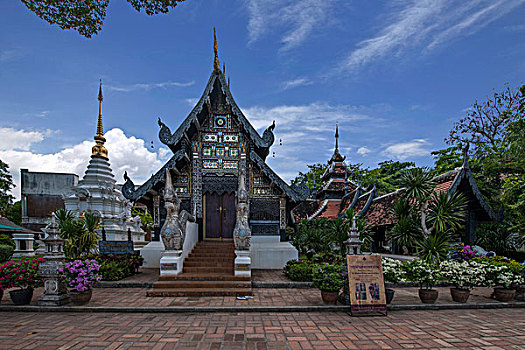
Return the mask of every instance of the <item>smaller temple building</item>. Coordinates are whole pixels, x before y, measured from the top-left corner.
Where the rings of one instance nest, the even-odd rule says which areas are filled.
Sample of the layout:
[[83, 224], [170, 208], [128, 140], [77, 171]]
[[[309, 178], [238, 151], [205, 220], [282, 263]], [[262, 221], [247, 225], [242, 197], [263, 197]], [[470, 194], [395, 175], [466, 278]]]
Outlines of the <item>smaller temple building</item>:
[[[349, 180], [352, 176], [345, 164], [345, 157], [341, 156], [338, 149], [338, 142], [339, 132], [336, 126], [336, 144], [333, 156], [329, 160], [327, 169], [322, 178], [323, 182], [315, 197], [302, 202], [292, 210], [294, 223], [304, 219], [311, 220], [318, 217], [322, 217], [330, 219], [339, 217], [344, 213], [351, 209], [371, 228], [374, 234], [373, 250], [377, 250], [385, 244], [387, 231], [395, 224], [395, 219], [392, 214], [392, 208], [405, 189], [401, 188], [393, 192], [379, 196], [375, 185], [365, 188]], [[462, 239], [465, 244], [474, 244], [476, 227], [480, 222], [498, 221], [502, 220], [493, 210], [484, 198], [477, 185], [469, 165], [467, 152], [465, 152], [462, 166], [433, 178], [436, 184], [434, 191], [438, 193], [445, 191], [452, 193], [458, 191], [466, 196], [468, 201], [467, 212], [465, 219], [465, 229]]]

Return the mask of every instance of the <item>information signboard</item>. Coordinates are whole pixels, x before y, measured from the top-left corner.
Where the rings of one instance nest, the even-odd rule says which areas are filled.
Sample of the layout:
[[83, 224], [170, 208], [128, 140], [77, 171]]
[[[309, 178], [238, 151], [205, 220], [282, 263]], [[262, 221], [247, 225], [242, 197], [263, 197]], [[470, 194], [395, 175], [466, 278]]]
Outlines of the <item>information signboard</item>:
[[347, 255], [347, 261], [350, 299], [351, 309], [352, 314], [382, 313], [386, 314], [387, 309], [382, 264], [380, 255]]
[[99, 241], [99, 253], [103, 255], [108, 254], [114, 254], [118, 255], [125, 254], [134, 254], [134, 249], [132, 241]]

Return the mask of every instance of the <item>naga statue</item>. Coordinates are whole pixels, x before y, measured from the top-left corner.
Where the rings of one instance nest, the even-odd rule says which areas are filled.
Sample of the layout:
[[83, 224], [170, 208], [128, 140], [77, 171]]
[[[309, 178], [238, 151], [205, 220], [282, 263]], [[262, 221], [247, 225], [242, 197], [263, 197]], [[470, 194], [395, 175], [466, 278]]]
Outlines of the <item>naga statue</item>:
[[233, 235], [235, 247], [236, 250], [249, 250], [251, 243], [251, 231], [248, 222], [249, 214], [248, 193], [246, 189], [245, 181], [246, 177], [246, 169], [242, 166], [239, 171], [239, 185], [237, 197], [236, 225], [233, 232]]
[[160, 234], [166, 250], [182, 250], [184, 242], [187, 221], [195, 222], [195, 216], [189, 213], [185, 210], [180, 211], [180, 201], [174, 188], [172, 182], [169, 170], [166, 168], [166, 179], [165, 188], [163, 192], [163, 196], [165, 204], [166, 214], [166, 219], [161, 229]]

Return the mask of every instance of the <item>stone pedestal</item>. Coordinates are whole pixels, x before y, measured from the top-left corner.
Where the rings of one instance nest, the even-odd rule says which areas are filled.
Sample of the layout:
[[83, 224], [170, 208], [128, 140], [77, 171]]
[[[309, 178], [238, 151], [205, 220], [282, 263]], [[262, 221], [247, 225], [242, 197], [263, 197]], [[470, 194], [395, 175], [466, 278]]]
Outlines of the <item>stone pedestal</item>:
[[64, 268], [64, 262], [59, 260], [47, 260], [40, 264], [38, 273], [44, 280], [44, 294], [39, 299], [37, 303], [40, 306], [59, 306], [67, 304], [71, 301], [68, 292], [66, 284], [58, 272], [58, 268]]
[[34, 238], [34, 234], [30, 233], [13, 233], [13, 239], [15, 243], [15, 249], [12, 257], [34, 256], [35, 254], [33, 246]]
[[235, 250], [235, 253], [236, 257], [234, 263], [234, 272], [235, 276], [246, 276], [251, 277], [251, 259], [250, 254], [251, 254], [250, 250]]
[[160, 276], [176, 276], [182, 272], [183, 263], [182, 250], [170, 250], [163, 252], [160, 261]]

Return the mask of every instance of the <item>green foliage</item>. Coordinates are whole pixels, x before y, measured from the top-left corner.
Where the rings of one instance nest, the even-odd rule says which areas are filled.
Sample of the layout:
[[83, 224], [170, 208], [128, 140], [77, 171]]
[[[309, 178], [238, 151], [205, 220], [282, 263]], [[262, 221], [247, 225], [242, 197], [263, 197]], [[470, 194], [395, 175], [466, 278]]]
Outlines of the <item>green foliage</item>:
[[461, 166], [463, 162], [463, 146], [452, 146], [442, 150], [432, 151], [431, 154], [434, 158], [434, 166], [431, 172], [436, 176], [453, 170]]
[[129, 275], [128, 271], [129, 269], [125, 263], [117, 261], [106, 261], [101, 263], [101, 268], [100, 266], [99, 272], [102, 276], [102, 280], [107, 281], [115, 281], [120, 280], [124, 278]]
[[75, 219], [73, 213], [63, 209], [54, 211], [60, 231], [61, 238], [65, 240], [64, 247], [64, 251], [67, 258], [82, 258], [97, 252], [99, 236], [96, 232], [99, 226], [99, 218], [93, 214], [89, 213], [86, 213], [83, 218]]
[[416, 163], [410, 162], [402, 162], [389, 160], [378, 163], [378, 167], [372, 170], [367, 169], [363, 171], [362, 177], [365, 177], [360, 182], [366, 185], [371, 185], [375, 183], [378, 191], [380, 195], [392, 192], [401, 187], [402, 179], [402, 174], [409, 169], [414, 167]]
[[151, 215], [147, 209], [143, 210], [140, 207], [140, 209], [135, 206], [134, 206], [132, 210], [132, 216], [139, 216], [141, 221], [141, 229], [146, 232], [150, 229], [153, 229], [153, 219]]
[[452, 193], [446, 192], [432, 194], [430, 211], [427, 217], [428, 224], [431, 225], [436, 232], [456, 232], [463, 227], [463, 224], [467, 208], [467, 202], [466, 198], [462, 193], [456, 192]]
[[294, 259], [287, 262], [287, 263], [283, 270], [284, 274], [290, 279], [294, 281], [298, 281], [307, 282], [312, 281], [313, 276], [313, 272], [318, 265], [310, 263], [309, 261], [305, 260], [298, 261]]
[[437, 267], [441, 262], [445, 260], [451, 251], [452, 247], [450, 237], [446, 232], [436, 231], [437, 232], [432, 232], [429, 236], [417, 243], [418, 253], [421, 259], [433, 267]]
[[495, 256], [491, 257], [479, 257], [472, 259], [477, 262], [495, 266], [505, 266], [510, 270], [514, 272], [518, 273], [522, 272], [525, 268], [525, 266], [514, 260], [506, 258], [502, 256]]
[[14, 241], [9, 235], [5, 234], [0, 234], [0, 245], [6, 245], [10, 246], [14, 249], [16, 246]]
[[2, 263], [9, 260], [11, 257], [13, 253], [14, 249], [12, 246], [3, 244], [0, 244], [0, 263]]
[[392, 214], [396, 221], [396, 224], [387, 232], [387, 236], [390, 241], [401, 248], [405, 248], [411, 253], [416, 245], [423, 237], [422, 233], [418, 225], [417, 212], [412, 209], [409, 200], [405, 198], [399, 198], [394, 204], [392, 210]]
[[[62, 29], [72, 29], [78, 31], [79, 34], [88, 38], [96, 34], [101, 30], [106, 14], [106, 10], [109, 4], [109, 0], [85, 0], [81, 1], [75, 0], [21, 0], [22, 3], [39, 17], [50, 24], [56, 24]], [[162, 13], [166, 13], [180, 2], [185, 0], [125, 0], [136, 10], [140, 12], [142, 9], [148, 15], [152, 15]]]
[[326, 265], [321, 265], [314, 269], [313, 274], [313, 285], [321, 290], [326, 291], [340, 291], [344, 284], [345, 280], [345, 276], [340, 265], [336, 265], [324, 264]]
[[431, 289], [433, 285], [437, 283], [441, 277], [439, 269], [429, 264], [421, 259], [415, 259], [410, 261], [404, 262], [401, 267], [405, 276], [407, 280], [418, 283], [422, 290], [424, 286], [427, 289]]
[[499, 255], [503, 255], [507, 251], [516, 250], [516, 235], [509, 230], [506, 223], [491, 222], [487, 223], [482, 223], [477, 227], [475, 235], [476, 235], [476, 244], [482, 247], [486, 250], [495, 252]]
[[21, 225], [22, 218], [21, 207], [21, 201], [17, 201], [11, 205], [8, 205], [5, 209], [3, 215], [8, 219], [14, 223], [18, 225]]
[[317, 218], [310, 221], [303, 220], [299, 223], [297, 232], [294, 236], [292, 241], [293, 245], [297, 248], [300, 254], [305, 254], [312, 255], [316, 253], [331, 251], [331, 246], [330, 235], [328, 234], [330, 222], [325, 218]]
[[4, 209], [9, 207], [13, 201], [14, 197], [10, 192], [14, 185], [12, 180], [12, 176], [9, 172], [9, 166], [0, 159], [0, 209]]
[[29, 257], [24, 257], [22, 258], [8, 261], [0, 266], [0, 275], [2, 278], [0, 281], [0, 289], [4, 290], [10, 288], [17, 287], [23, 289], [36, 288], [43, 285], [43, 281], [38, 275], [38, 268], [39, 264], [45, 261], [43, 258]]
[[[406, 188], [404, 194], [405, 198], [410, 198], [420, 203], [427, 201], [431, 195], [435, 187], [435, 182], [433, 179], [433, 175], [427, 169], [419, 168], [413, 168], [407, 170], [402, 174], [401, 179], [401, 184]], [[411, 203], [411, 207], [416, 204], [414, 201]]]
[[315, 190], [315, 189], [320, 187], [322, 183], [322, 176], [327, 168], [327, 164], [316, 163], [316, 164], [307, 165], [308, 169], [309, 169], [306, 173], [300, 172], [296, 178], [291, 181], [292, 183], [297, 184], [301, 183], [304, 178], [307, 179], [306, 183], [311, 192]]

